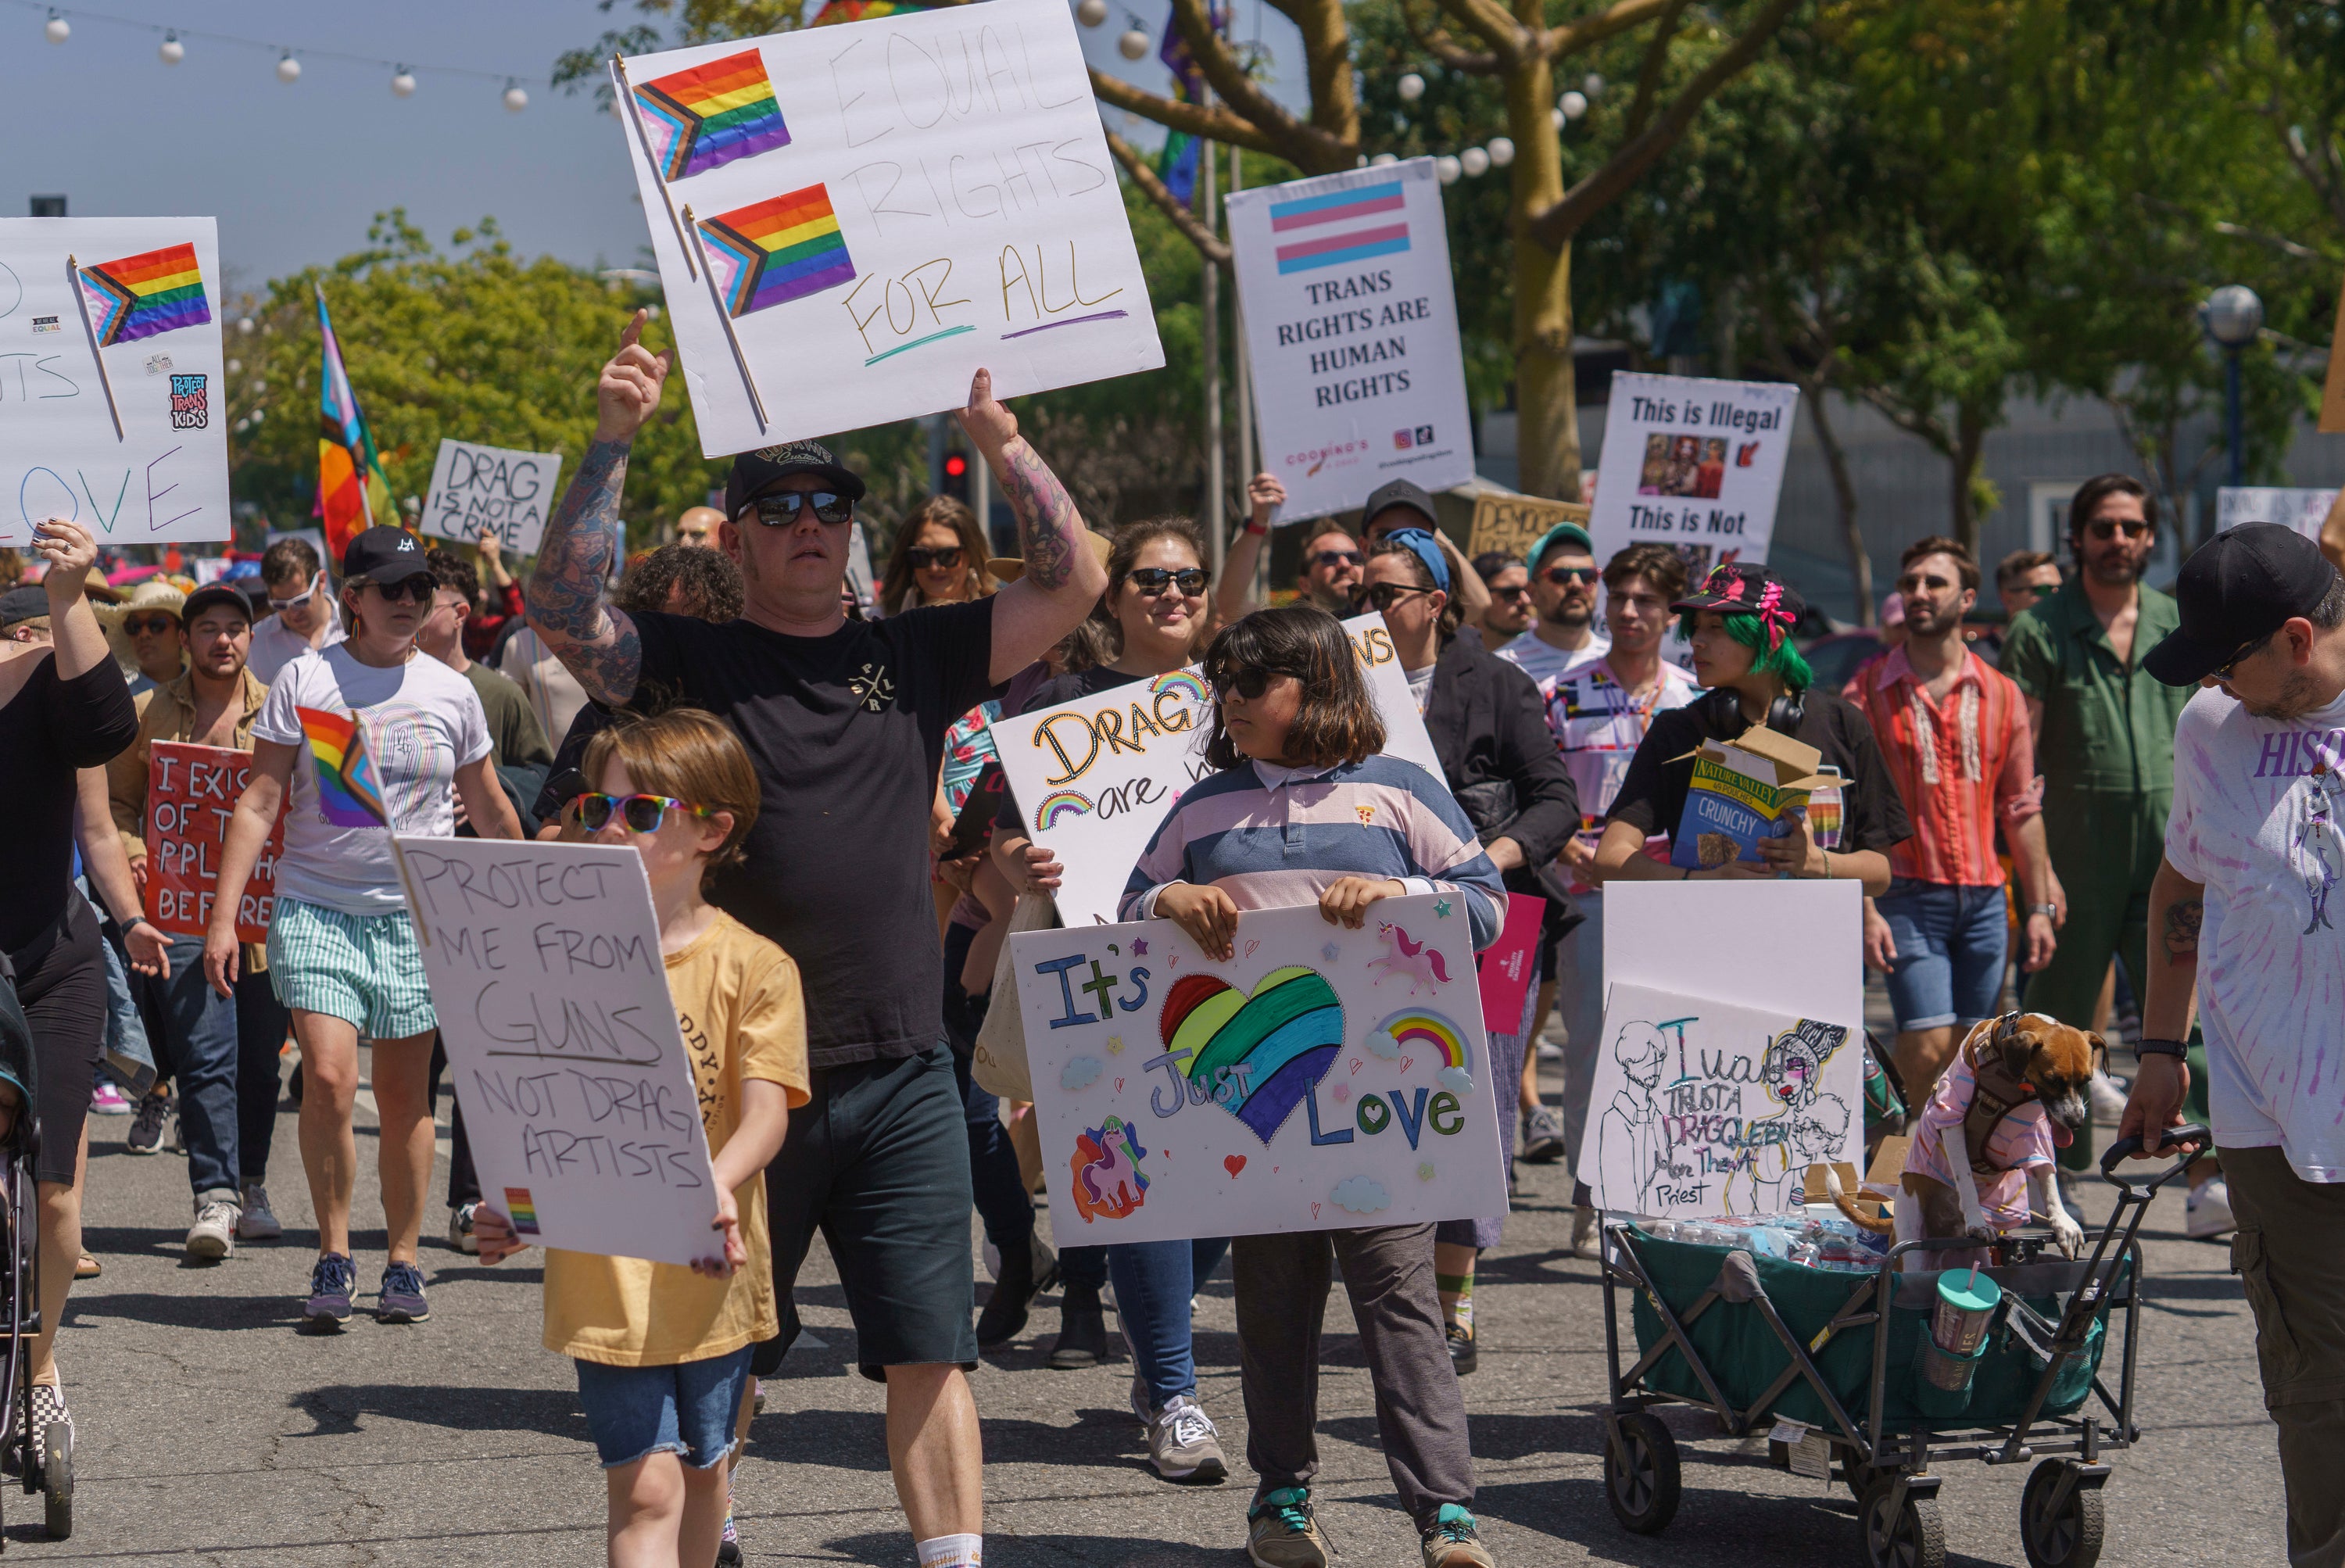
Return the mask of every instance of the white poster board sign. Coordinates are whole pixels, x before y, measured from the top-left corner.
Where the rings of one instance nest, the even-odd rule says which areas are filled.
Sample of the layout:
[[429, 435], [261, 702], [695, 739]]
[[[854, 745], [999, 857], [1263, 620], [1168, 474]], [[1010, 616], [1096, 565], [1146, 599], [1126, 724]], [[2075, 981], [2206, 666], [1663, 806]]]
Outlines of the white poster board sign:
[[507, 555], [533, 555], [537, 551], [546, 521], [557, 499], [561, 455], [498, 448], [442, 438], [437, 455], [421, 531], [432, 537], [475, 544], [485, 530], [493, 530]]
[[1611, 981], [1576, 1176], [1590, 1186], [1598, 1208], [1654, 1217], [1776, 1215], [1800, 1206], [1804, 1170], [1813, 1162], [1862, 1164], [1863, 1128], [1862, 1015], [1826, 1019]]
[[1407, 478], [1430, 491], [1465, 483], [1474, 476], [1474, 452], [1440, 186], [1430, 157], [1230, 193], [1226, 204], [1264, 466], [1280, 477], [1289, 495], [1277, 518], [1282, 524], [1358, 507], [1376, 487], [1393, 478]]
[[1848, 879], [1714, 882], [1611, 882], [1604, 889], [1604, 971], [1606, 985], [1630, 984], [1665, 992], [1684, 988], [1689, 974], [1698, 974], [1700, 993], [1731, 999], [1746, 1006], [1832, 1019], [1863, 1018], [1861, 885]]
[[104, 546], [232, 540], [226, 440], [228, 404], [221, 338], [221, 273], [215, 219], [0, 219], [0, 547], [27, 548], [34, 525], [53, 516], [80, 524]]
[[401, 836], [396, 840], [422, 959], [486, 1205], [506, 1216], [525, 1243], [681, 1265], [715, 1255], [716, 1186], [694, 1079], [666, 983], [659, 934], [641, 860], [633, 848]]
[[2339, 493], [2334, 489], [2320, 489], [2224, 486], [2218, 490], [2218, 531], [2225, 531], [2247, 523], [2269, 523], [2283, 525], [2316, 541]]
[[624, 131], [706, 457], [963, 407], [974, 370], [990, 367], [997, 396], [1009, 397], [1157, 368], [1164, 363], [1152, 307], [1071, 14], [1061, 0], [990, 0], [624, 59]]
[[1798, 389], [1784, 383], [1735, 382], [1616, 372], [1610, 383], [1599, 469], [1604, 477], [1593, 498], [1589, 527], [1599, 565], [1629, 544], [1648, 542], [1670, 545], [1686, 558], [1690, 578], [1698, 584], [1711, 567], [1735, 560], [1765, 563], [1796, 415]]
[[1061, 1247], [1426, 1222], [1506, 1213], [1508, 1201], [1467, 912], [1455, 896], [1423, 895], [1378, 902], [1359, 932], [1328, 923], [1313, 906], [1242, 913], [1231, 962], [1212, 963], [1172, 921], [1026, 933], [1010, 938], [1056, 1237]]
[[[992, 723], [990, 728], [1024, 826], [1034, 840], [1052, 851], [1065, 868], [1055, 902], [1068, 926], [1112, 923], [1132, 868], [1183, 790], [1214, 771], [1202, 752], [1212, 724], [1210, 692], [1193, 667]], [[1344, 623], [1387, 728], [1386, 753], [1416, 763], [1439, 781], [1442, 770], [1380, 615], [1368, 614]]]

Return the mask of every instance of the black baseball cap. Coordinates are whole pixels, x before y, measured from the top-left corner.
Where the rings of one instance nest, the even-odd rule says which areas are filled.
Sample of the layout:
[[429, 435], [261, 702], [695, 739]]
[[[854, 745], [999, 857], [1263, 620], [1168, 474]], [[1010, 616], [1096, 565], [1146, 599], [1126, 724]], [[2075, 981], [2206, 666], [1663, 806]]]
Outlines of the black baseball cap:
[[1715, 566], [1700, 586], [1672, 604], [1671, 609], [1677, 612], [1713, 610], [1728, 614], [1758, 614], [1770, 588], [1775, 591], [1774, 607], [1795, 623], [1805, 612], [1804, 597], [1786, 581], [1759, 564], [1736, 562]]
[[1422, 517], [1427, 528], [1437, 529], [1438, 520], [1432, 496], [1422, 487], [1406, 479], [1396, 479], [1377, 488], [1367, 499], [1362, 514], [1362, 531], [1381, 513], [1395, 506], [1414, 510]]
[[2218, 534], [2193, 552], [2182, 567], [2174, 590], [2179, 609], [2179, 626], [2146, 656], [2143, 667], [2155, 678], [2170, 686], [2193, 686], [2235, 658], [2250, 645], [2274, 633], [2289, 618], [2312, 615], [2338, 575], [2315, 542], [2289, 528], [2267, 523], [2247, 524]]
[[223, 582], [217, 582], [198, 588], [188, 596], [181, 607], [182, 625], [190, 626], [200, 613], [208, 607], [223, 605], [233, 607], [248, 622], [251, 621], [253, 611], [244, 595]]
[[864, 498], [867, 488], [862, 479], [838, 462], [829, 448], [816, 441], [804, 440], [744, 453], [735, 456], [726, 487], [726, 516], [737, 517], [743, 509], [782, 479], [799, 473], [813, 473], [822, 478], [838, 493], [855, 502]]
[[342, 573], [345, 578], [363, 576], [380, 586], [387, 586], [429, 572], [425, 545], [418, 536], [401, 527], [377, 524], [360, 531], [352, 539], [343, 554]]
[[46, 591], [37, 585], [23, 585], [0, 595], [0, 630], [26, 621], [49, 616], [51, 611]]

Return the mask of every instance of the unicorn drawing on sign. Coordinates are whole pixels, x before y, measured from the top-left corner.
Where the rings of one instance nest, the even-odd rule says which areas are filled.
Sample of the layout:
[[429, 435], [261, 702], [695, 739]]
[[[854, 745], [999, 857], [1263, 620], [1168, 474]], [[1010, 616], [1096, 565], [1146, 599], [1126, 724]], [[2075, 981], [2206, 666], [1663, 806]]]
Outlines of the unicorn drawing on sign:
[[1139, 1143], [1132, 1126], [1111, 1115], [1101, 1128], [1085, 1130], [1079, 1137], [1071, 1162], [1072, 1195], [1078, 1212], [1087, 1224], [1096, 1218], [1125, 1218], [1142, 1206], [1151, 1179], [1138, 1168], [1147, 1152]]
[[1412, 997], [1421, 985], [1429, 991], [1450, 981], [1441, 953], [1411, 938], [1404, 929], [1392, 921], [1378, 921], [1377, 931], [1386, 948], [1384, 955], [1368, 961], [1369, 971], [1384, 970], [1374, 983], [1381, 983], [1382, 979], [1396, 973], [1407, 978]]

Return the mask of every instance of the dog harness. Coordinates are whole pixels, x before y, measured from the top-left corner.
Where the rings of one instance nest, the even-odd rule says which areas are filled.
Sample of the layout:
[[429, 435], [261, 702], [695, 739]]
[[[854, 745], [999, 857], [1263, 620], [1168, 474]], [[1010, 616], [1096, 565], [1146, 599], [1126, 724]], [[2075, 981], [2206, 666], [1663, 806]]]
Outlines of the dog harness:
[[1963, 1119], [1964, 1147], [1974, 1176], [1997, 1176], [2003, 1168], [1988, 1161], [1986, 1151], [1990, 1137], [2004, 1120], [2036, 1096], [2034, 1086], [2007, 1071], [2002, 1048], [2015, 1034], [2021, 1013], [2015, 1010], [1998, 1018], [1989, 1040], [1987, 1059], [1969, 1058], [1977, 1088]]

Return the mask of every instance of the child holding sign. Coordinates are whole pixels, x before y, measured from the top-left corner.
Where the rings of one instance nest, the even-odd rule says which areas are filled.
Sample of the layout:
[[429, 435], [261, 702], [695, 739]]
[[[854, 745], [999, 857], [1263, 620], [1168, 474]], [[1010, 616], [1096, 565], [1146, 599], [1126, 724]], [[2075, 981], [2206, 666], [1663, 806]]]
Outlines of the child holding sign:
[[[733, 730], [707, 713], [683, 709], [601, 732], [587, 748], [583, 773], [602, 790], [580, 798], [580, 819], [597, 843], [634, 842], [644, 861], [658, 918], [668, 983], [694, 1072], [718, 1191], [710, 1256], [689, 1268], [549, 1248], [544, 1274], [545, 1347], [575, 1359], [582, 1403], [608, 1480], [608, 1559], [614, 1566], [712, 1563], [728, 1521], [727, 1466], [748, 1401], [751, 1346], [779, 1335], [760, 1175], [783, 1143], [790, 1106], [807, 1103], [809, 1084], [801, 984], [794, 961], [704, 900], [706, 876], [738, 855], [757, 810], [758, 790], [751, 761]], [[522, 1248], [509, 1217], [483, 1206], [475, 1220], [482, 1261], [494, 1264]]]

